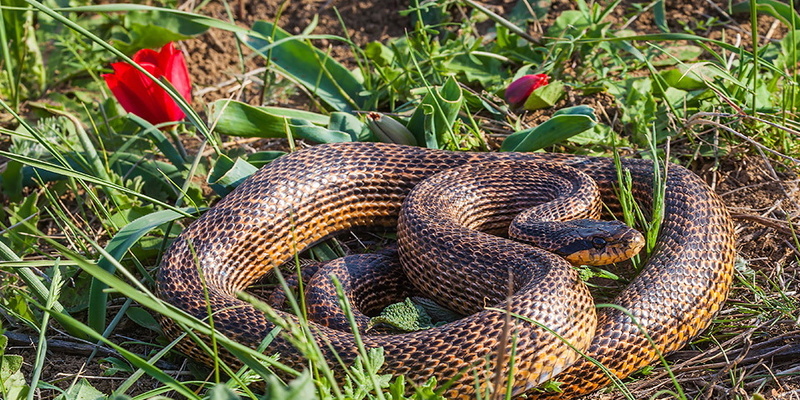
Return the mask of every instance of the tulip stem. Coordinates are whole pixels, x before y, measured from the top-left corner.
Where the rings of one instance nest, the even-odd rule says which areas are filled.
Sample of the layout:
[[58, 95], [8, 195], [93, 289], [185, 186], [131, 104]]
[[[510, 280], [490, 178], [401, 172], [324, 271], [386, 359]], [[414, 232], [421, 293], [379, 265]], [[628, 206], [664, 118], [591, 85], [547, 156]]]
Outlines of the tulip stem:
[[180, 136], [177, 131], [177, 125], [173, 125], [168, 128], [168, 133], [172, 139], [174, 145], [182, 159], [186, 162], [188, 159], [188, 155], [185, 148], [182, 143]]

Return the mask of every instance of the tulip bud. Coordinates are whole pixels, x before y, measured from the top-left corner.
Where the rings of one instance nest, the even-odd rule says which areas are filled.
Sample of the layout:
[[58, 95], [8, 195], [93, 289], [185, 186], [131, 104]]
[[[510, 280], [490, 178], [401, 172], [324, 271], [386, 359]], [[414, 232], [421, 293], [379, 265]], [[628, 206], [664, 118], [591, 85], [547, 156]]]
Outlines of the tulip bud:
[[516, 107], [524, 104], [527, 99], [534, 90], [549, 83], [549, 76], [545, 74], [535, 74], [531, 75], [525, 75], [512, 82], [507, 88], [505, 92], [505, 97], [508, 103]]
[[403, 124], [392, 118], [376, 112], [371, 112], [367, 114], [367, 121], [368, 125], [377, 138], [382, 142], [389, 143], [393, 143], [407, 145], [418, 145], [414, 136]]
[[[178, 121], [184, 118], [185, 114], [168, 93], [136, 68], [124, 62], [110, 64], [114, 72], [102, 75], [111, 91], [126, 111], [137, 115], [153, 124]], [[174, 47], [172, 43], [168, 43], [159, 51], [148, 49], [142, 49], [133, 56], [133, 61], [157, 78], [163, 78], [170, 82], [180, 95], [187, 101], [191, 101], [191, 84], [185, 59], [182, 53]]]

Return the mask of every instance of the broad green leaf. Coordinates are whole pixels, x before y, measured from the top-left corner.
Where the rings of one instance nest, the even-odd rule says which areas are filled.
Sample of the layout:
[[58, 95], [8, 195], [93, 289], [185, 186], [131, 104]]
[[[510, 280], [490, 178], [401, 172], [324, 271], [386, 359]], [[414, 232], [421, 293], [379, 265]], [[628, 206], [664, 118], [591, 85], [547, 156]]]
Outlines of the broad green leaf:
[[92, 386], [85, 378], [81, 378], [65, 392], [55, 398], [55, 400], [103, 400], [106, 396], [101, 392]]
[[366, 100], [364, 96], [366, 90], [362, 84], [350, 71], [327, 54], [311, 45], [303, 36], [292, 36], [287, 32], [271, 23], [264, 21], [257, 21], [253, 26], [252, 30], [260, 35], [240, 35], [241, 40], [255, 51], [268, 59], [273, 67], [277, 68], [284, 74], [307, 88], [335, 110], [348, 112], [363, 107]]
[[215, 385], [210, 389], [206, 398], [209, 400], [239, 400], [242, 398], [227, 386], [224, 384], [220, 383]]
[[539, 20], [545, 17], [549, 11], [553, 0], [518, 0], [509, 14], [508, 14], [507, 19], [518, 26], [527, 27], [527, 22], [530, 20]]
[[262, 108], [237, 101], [222, 99], [211, 104], [212, 116], [211, 120], [217, 132], [228, 135], [243, 137], [260, 137], [281, 138], [286, 137], [286, 125], [289, 119], [284, 116], [274, 114]]
[[21, 371], [21, 367], [23, 362], [23, 357], [18, 355], [6, 355], [5, 351], [8, 339], [6, 336], [0, 335], [0, 398], [8, 400], [18, 400], [25, 399], [28, 392], [29, 388]]
[[407, 128], [414, 134], [418, 144], [424, 144], [429, 148], [441, 148], [443, 135], [452, 134], [452, 128], [464, 100], [461, 89], [455, 79], [450, 77], [442, 87], [435, 87], [431, 88], [408, 122]]
[[3, 194], [9, 197], [10, 202], [18, 202], [22, 199], [23, 177], [23, 166], [21, 163], [14, 161], [10, 161], [6, 163], [6, 167], [4, 171], [0, 172], [0, 187], [2, 187]]
[[504, 70], [502, 62], [497, 59], [492, 57], [478, 56], [470, 54], [463, 54], [452, 58], [444, 64], [448, 71], [462, 73], [468, 82], [476, 82], [486, 87], [496, 83], [498, 79], [505, 77], [497, 72]]
[[[289, 133], [296, 138], [305, 139], [320, 143], [329, 143], [351, 141], [351, 136], [345, 132], [335, 131], [316, 125], [312, 121], [301, 118], [288, 117], [284, 115], [278, 115], [265, 108], [252, 106], [245, 103], [229, 100], [218, 100], [211, 105], [216, 132], [233, 136], [246, 137], [286, 138]], [[328, 117], [323, 118], [315, 117], [314, 121], [329, 123]], [[301, 113], [296, 115], [306, 115]]]
[[536, 127], [514, 133], [507, 137], [501, 146], [501, 151], [525, 152], [537, 150], [551, 145], [564, 140], [572, 136], [592, 128], [596, 125], [596, 118], [593, 113], [593, 108], [586, 106], [577, 106], [560, 110], [553, 115], [553, 117]]
[[129, 24], [128, 37], [125, 41], [117, 41], [115, 46], [128, 55], [140, 49], [145, 48], [157, 49], [170, 42], [188, 39], [208, 31], [208, 26], [188, 18], [181, 14], [158, 10], [156, 11], [132, 11], [125, 14]]
[[685, 90], [693, 90], [708, 88], [708, 82], [713, 82], [718, 79], [722, 78], [726, 81], [739, 82], [728, 74], [708, 63], [697, 63], [693, 64], [680, 64], [677, 68], [661, 72], [661, 77], [664, 78], [664, 82], [673, 88]]
[[381, 67], [385, 67], [390, 65], [392, 61], [395, 57], [394, 51], [382, 43], [378, 42], [371, 42], [365, 46], [364, 52], [367, 58], [372, 61], [376, 64]]
[[157, 320], [153, 316], [150, 312], [140, 307], [129, 307], [126, 312], [125, 315], [129, 318], [134, 322], [140, 326], [158, 333], [162, 333], [161, 327]]
[[533, 91], [524, 104], [523, 108], [530, 110], [534, 110], [552, 107], [564, 96], [564, 84], [560, 81], [554, 81]]
[[291, 381], [286, 385], [280, 382], [274, 375], [269, 377], [267, 381], [268, 397], [271, 400], [283, 400], [306, 399], [312, 400], [318, 398], [313, 379], [308, 371], [304, 370], [301, 375]]
[[[777, 0], [756, 0], [756, 5], [758, 13], [766, 13], [780, 20], [788, 27], [792, 27], [792, 20], [796, 21], [800, 21], [800, 15], [797, 11], [793, 9], [791, 5]], [[745, 1], [732, 5], [732, 13], [750, 13], [750, 1]]]
[[258, 152], [247, 155], [246, 159], [248, 163], [258, 168], [260, 168], [274, 160], [286, 154], [285, 152], [279, 151], [261, 151], [263, 152]]
[[11, 246], [23, 255], [36, 251], [35, 247], [37, 240], [33, 230], [26, 225], [20, 222], [27, 221], [34, 225], [38, 223], [40, 219], [40, 210], [38, 207], [39, 192], [36, 192], [26, 197], [19, 203], [10, 205], [10, 215], [6, 215], [6, 211], [0, 208], [0, 216], [3, 220], [0, 226], [4, 226], [3, 239], [8, 239]]
[[345, 132], [337, 131], [315, 125], [308, 121], [299, 119], [291, 119], [288, 124], [288, 126], [295, 137], [310, 140], [319, 143], [325, 143], [348, 142], [352, 141], [351, 135]]
[[167, 43], [189, 39], [192, 37], [177, 33], [166, 28], [152, 24], [142, 24], [132, 23], [127, 33], [129, 37], [125, 40], [114, 40], [115, 47], [126, 54], [133, 54], [139, 50], [144, 49], [159, 49]]
[[331, 113], [329, 126], [327, 127], [331, 130], [344, 132], [349, 134], [352, 141], [368, 141], [375, 140], [368, 126], [355, 116], [349, 113], [339, 112], [335, 112]]
[[565, 10], [556, 19], [551, 27], [547, 31], [548, 36], [558, 37], [563, 36], [567, 32], [577, 32], [587, 27], [591, 24], [584, 13], [578, 10]]
[[212, 28], [216, 28], [227, 31], [239, 33], [246, 33], [250, 31], [233, 23], [223, 21], [220, 19], [199, 14], [165, 8], [135, 4], [106, 4], [102, 5], [96, 5], [59, 8], [54, 11], [66, 12], [87, 13], [116, 12], [124, 13], [139, 12], [157, 12], [165, 14], [170, 14], [195, 24], [201, 25]]
[[288, 108], [271, 106], [258, 107], [271, 114], [292, 119], [303, 119], [317, 125], [324, 126], [329, 124], [330, 117], [325, 115], [308, 111]]
[[232, 160], [223, 154], [221, 154], [207, 179], [208, 183], [217, 194], [223, 196], [229, 193], [243, 181], [257, 170], [255, 166], [240, 158]]

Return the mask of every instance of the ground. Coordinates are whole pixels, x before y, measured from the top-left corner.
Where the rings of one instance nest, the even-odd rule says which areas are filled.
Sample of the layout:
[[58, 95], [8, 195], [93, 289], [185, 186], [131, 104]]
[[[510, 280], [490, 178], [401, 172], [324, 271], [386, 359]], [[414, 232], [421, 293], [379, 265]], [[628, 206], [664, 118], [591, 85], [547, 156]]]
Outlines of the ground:
[[[753, 156], [748, 148], [737, 149], [720, 165], [696, 163], [691, 168], [708, 182], [727, 204], [734, 218], [740, 259], [735, 287], [720, 317], [735, 321], [721, 338], [728, 342], [718, 344], [698, 343], [667, 358], [676, 365], [672, 368], [688, 391], [703, 389], [705, 398], [729, 398], [736, 394], [749, 398], [754, 392], [773, 399], [800, 399], [800, 364], [793, 360], [800, 359], [800, 336], [795, 315], [778, 316], [770, 320], [758, 320], [756, 310], [751, 317], [735, 305], [764, 300], [748, 298], [754, 291], [740, 289], [753, 277], [758, 276], [791, 296], [797, 297], [798, 262], [792, 260], [800, 255], [793, 228], [800, 212], [800, 182], [791, 169], [764, 157]], [[300, 1], [265, 0], [256, 2], [232, 2], [226, 7], [215, 1], [199, 4], [188, 2], [181, 6], [223, 19], [232, 19], [244, 27], [258, 20], [272, 21], [280, 14], [279, 25], [293, 34], [301, 32], [319, 16], [314, 33], [346, 34], [358, 45], [402, 35], [409, 26], [410, 20], [397, 12], [407, 7], [406, 1], [390, 0], [360, 1], [356, 0]], [[249, 51], [242, 49], [245, 62], [240, 61], [235, 40], [230, 33], [212, 30], [197, 38], [183, 42], [194, 83], [195, 104], [198, 109], [216, 99], [233, 97], [255, 104], [265, 103], [300, 108], [313, 108], [302, 93], [283, 87], [287, 92], [262, 94], [258, 83], [260, 59], [248, 57]], [[87, 378], [100, 390], [107, 393], [120, 384], [124, 377], [101, 377], [111, 364], [94, 362], [85, 364], [87, 353], [73, 354], [67, 350], [75, 345], [60, 347], [56, 343], [48, 349], [52, 354], [43, 372], [51, 382], [60, 378], [66, 385], [78, 376]], [[670, 14], [669, 22], [674, 28], [704, 20], [710, 15], [728, 19], [721, 1], [674, 0], [665, 2]], [[640, 33], [657, 33], [650, 13], [633, 14], [631, 7], [623, 6], [610, 16], [614, 23]], [[605, 123], [613, 126], [614, 111], [607, 93], [589, 96], [570, 96], [555, 108], [587, 103], [594, 107]], [[630, 386], [638, 398], [647, 398], [659, 390], [671, 388], [662, 368], [656, 368], [651, 375], [642, 377]], [[574, 8], [574, 1], [554, 0], [550, 14], [538, 24], [531, 24], [529, 31], [533, 36], [540, 35], [559, 11]], [[316, 45], [327, 49], [345, 64], [351, 62], [349, 48], [336, 42], [317, 41]], [[726, 30], [708, 33], [712, 37], [740, 35], [749, 30], [748, 22], [731, 21]], [[33, 360], [33, 352], [22, 337], [8, 345], [17, 354]], [[780, 35], [772, 18], [759, 18], [761, 36]], [[155, 382], [142, 379], [129, 393], [140, 393], [157, 386]], [[496, 11], [508, 10], [516, 1], [484, 1]], [[547, 118], [549, 111], [528, 114], [526, 121], [534, 125]], [[782, 378], [777, 383], [769, 379], [770, 374], [788, 371], [794, 373], [795, 378]], [[131, 323], [130, 337], [154, 336]], [[773, 337], [753, 336], [753, 332], [771, 331]], [[175, 364], [161, 367], [183, 371], [185, 366]], [[598, 398], [615, 398], [614, 394], [598, 394]], [[769, 299], [769, 304], [780, 303], [783, 299]], [[23, 372], [30, 374], [29, 364]]]

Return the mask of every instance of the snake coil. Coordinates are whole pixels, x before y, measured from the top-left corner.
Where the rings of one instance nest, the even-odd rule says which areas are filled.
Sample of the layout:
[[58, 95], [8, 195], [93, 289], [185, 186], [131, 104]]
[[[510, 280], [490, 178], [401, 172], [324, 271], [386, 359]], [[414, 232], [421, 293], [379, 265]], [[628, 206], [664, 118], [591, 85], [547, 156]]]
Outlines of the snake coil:
[[[215, 328], [230, 338], [255, 349], [275, 326], [251, 305], [237, 299], [236, 294], [307, 247], [335, 233], [362, 226], [395, 227], [405, 197], [420, 181], [438, 172], [470, 164], [510, 165], [533, 162], [569, 166], [590, 175], [597, 184], [604, 201], [612, 210], [620, 208], [615, 195], [617, 172], [613, 160], [607, 158], [533, 153], [461, 153], [379, 143], [342, 143], [316, 146], [284, 156], [258, 171], [190, 226], [176, 239], [162, 259], [157, 288], [159, 297], [200, 319], [207, 318], [208, 305], [214, 313]], [[615, 307], [598, 309], [596, 332], [590, 328], [594, 307], [574, 273], [558, 257], [505, 244], [507, 252], [484, 256], [486, 263], [503, 259], [515, 265], [525, 262], [543, 263], [549, 275], [519, 272], [518, 292], [504, 307], [553, 329], [621, 379], [657, 359], [659, 355], [679, 349], [706, 327], [725, 300], [731, 283], [735, 252], [733, 226], [725, 206], [700, 178], [682, 167], [669, 164], [663, 217], [657, 245], [640, 273], [614, 300]], [[440, 383], [453, 378], [455, 382], [444, 395], [448, 398], [475, 398], [476, 378], [482, 391], [493, 381], [494, 366], [505, 325], [503, 312], [485, 308], [464, 319], [434, 329], [398, 335], [364, 336], [366, 348], [384, 348], [384, 373], [404, 374], [411, 382], [422, 383], [435, 375]], [[600, 369], [536, 325], [515, 318], [517, 368], [500, 367], [500, 373], [514, 375], [513, 395], [525, 392], [549, 377], [561, 382], [562, 397], [577, 397], [609, 384], [610, 378]], [[632, 174], [632, 192], [647, 213], [653, 204], [653, 163], [645, 160], [622, 160], [622, 167]], [[349, 363], [358, 355], [352, 334], [312, 324], [323, 349]], [[278, 336], [267, 351], [281, 354], [281, 362], [301, 369], [306, 362], [287, 340]], [[187, 338], [179, 343], [178, 348], [195, 359], [208, 362], [209, 357]], [[166, 334], [174, 338], [183, 333], [170, 319], [161, 319]], [[418, 252], [401, 255], [405, 262], [429, 256], [418, 241]], [[473, 247], [490, 249], [497, 246], [481, 236]], [[545, 281], [546, 290], [527, 287], [533, 281]], [[454, 288], [453, 277], [439, 276], [438, 280]], [[577, 322], [578, 329], [566, 327], [565, 315]], [[464, 275], [468, 286], [484, 278]], [[456, 245], [452, 257], [464, 256]], [[297, 320], [292, 314], [279, 313], [282, 317]], [[480, 274], [481, 269], [473, 266], [467, 270]], [[556, 295], [548, 301], [542, 294]], [[229, 362], [238, 362], [222, 352]], [[487, 296], [499, 301], [497, 293]], [[461, 259], [466, 267], [472, 260]], [[466, 311], [476, 311], [473, 304]]]

